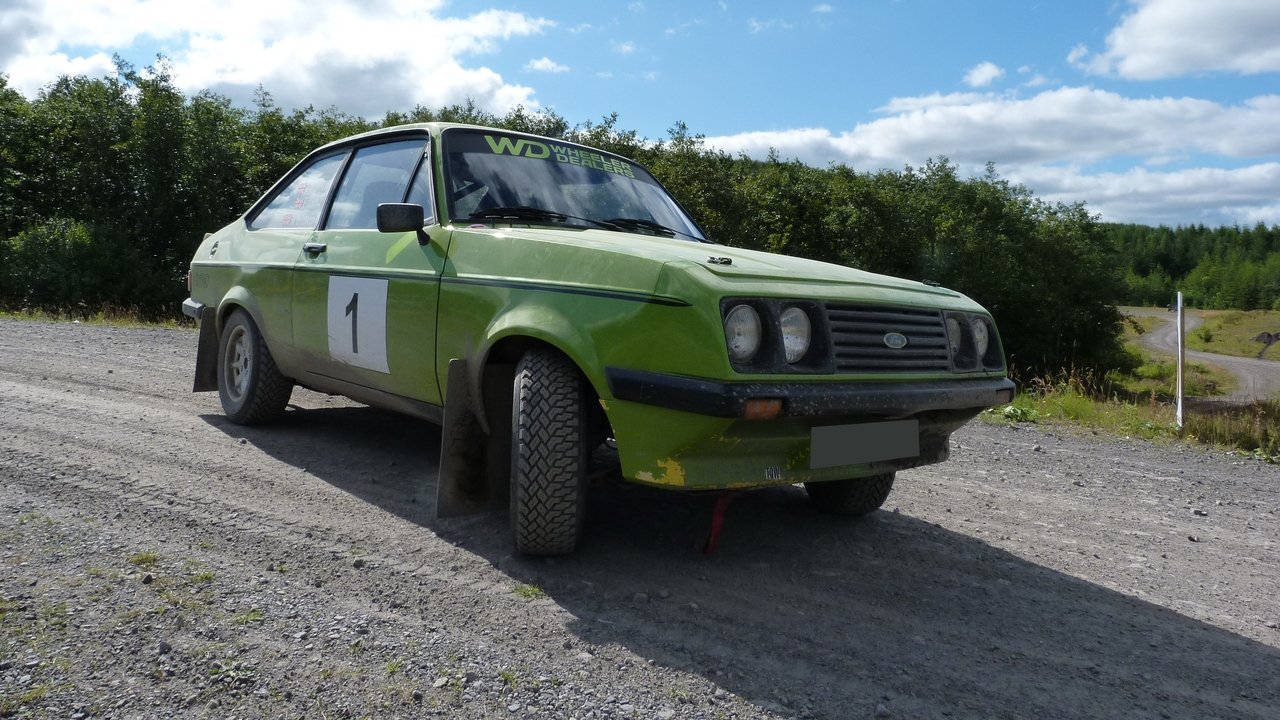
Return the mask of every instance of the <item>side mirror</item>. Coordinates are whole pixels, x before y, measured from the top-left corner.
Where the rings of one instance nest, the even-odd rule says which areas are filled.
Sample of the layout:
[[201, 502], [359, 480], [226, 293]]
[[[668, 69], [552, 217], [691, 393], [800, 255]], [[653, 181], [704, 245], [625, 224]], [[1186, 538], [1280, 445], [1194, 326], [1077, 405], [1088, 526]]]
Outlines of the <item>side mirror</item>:
[[422, 205], [407, 203], [380, 203], [376, 209], [377, 227], [379, 232], [390, 233], [414, 231], [418, 234], [419, 243], [425, 245], [430, 241], [424, 230], [425, 218], [425, 211]]

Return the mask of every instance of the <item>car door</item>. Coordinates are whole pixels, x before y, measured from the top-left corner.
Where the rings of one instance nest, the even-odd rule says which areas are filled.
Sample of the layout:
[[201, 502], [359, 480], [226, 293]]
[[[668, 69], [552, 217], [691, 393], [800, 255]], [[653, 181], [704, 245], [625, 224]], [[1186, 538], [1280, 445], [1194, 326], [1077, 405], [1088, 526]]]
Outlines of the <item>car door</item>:
[[278, 365], [289, 374], [298, 371], [298, 354], [294, 345], [292, 315], [293, 278], [303, 247], [312, 237], [322, 218], [328, 197], [349, 153], [345, 150], [338, 150], [315, 158], [297, 168], [273, 190], [269, 198], [247, 218], [245, 232], [215, 243], [210, 250], [210, 258], [232, 263], [238, 271], [234, 282], [247, 292], [246, 300]]
[[440, 239], [446, 236], [435, 220], [428, 137], [419, 135], [357, 147], [345, 167], [323, 224], [311, 237], [297, 263], [293, 288], [293, 322], [295, 343], [302, 355], [305, 382], [358, 397], [369, 389], [440, 406], [442, 397], [434, 370], [436, 311], [444, 255], [443, 242], [420, 242], [420, 233], [382, 233], [377, 230], [376, 215], [378, 203], [416, 202], [426, 208], [428, 232]]

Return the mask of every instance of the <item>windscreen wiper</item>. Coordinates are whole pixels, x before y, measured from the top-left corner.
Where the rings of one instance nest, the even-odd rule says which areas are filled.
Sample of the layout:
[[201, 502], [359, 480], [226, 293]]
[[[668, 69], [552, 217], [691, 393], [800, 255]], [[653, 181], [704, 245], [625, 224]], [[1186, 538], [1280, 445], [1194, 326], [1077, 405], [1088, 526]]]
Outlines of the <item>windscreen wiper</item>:
[[678, 235], [701, 242], [706, 242], [705, 239], [686, 232], [674, 229], [650, 220], [637, 218], [620, 218], [608, 218], [602, 222], [627, 230], [644, 230], [660, 236], [671, 237]]
[[511, 220], [540, 221], [562, 223], [568, 220], [575, 220], [587, 223], [594, 226], [614, 230], [619, 228], [606, 221], [601, 221], [530, 206], [508, 206], [487, 209], [471, 213], [468, 219]]

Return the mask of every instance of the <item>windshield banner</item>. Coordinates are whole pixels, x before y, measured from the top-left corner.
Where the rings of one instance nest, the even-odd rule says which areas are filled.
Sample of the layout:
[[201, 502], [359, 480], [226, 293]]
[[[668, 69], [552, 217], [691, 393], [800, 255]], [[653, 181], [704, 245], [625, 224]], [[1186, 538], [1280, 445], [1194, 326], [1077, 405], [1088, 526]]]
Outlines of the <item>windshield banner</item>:
[[636, 178], [631, 165], [619, 159], [605, 156], [597, 152], [573, 146], [545, 143], [531, 139], [489, 135], [485, 134], [484, 138], [493, 153], [549, 160], [608, 172], [631, 178]]

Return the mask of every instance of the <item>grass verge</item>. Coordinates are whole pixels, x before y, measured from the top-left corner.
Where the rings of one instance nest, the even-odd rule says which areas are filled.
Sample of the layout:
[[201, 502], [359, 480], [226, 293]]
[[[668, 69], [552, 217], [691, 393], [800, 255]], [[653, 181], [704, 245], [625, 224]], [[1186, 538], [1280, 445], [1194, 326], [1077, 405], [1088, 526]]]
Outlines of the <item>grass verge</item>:
[[[1231, 311], [1202, 311], [1198, 313], [1204, 320], [1202, 325], [1187, 334], [1187, 346], [1193, 349], [1234, 356], [1256, 358], [1264, 348], [1264, 343], [1254, 339], [1262, 333], [1280, 334], [1280, 311]], [[1275, 344], [1265, 351], [1264, 359], [1280, 360], [1280, 344]]]
[[1116, 387], [1105, 380], [1096, 383], [1088, 373], [1072, 373], [1053, 378], [1039, 378], [1026, 383], [1012, 404], [985, 411], [981, 417], [986, 421], [1001, 424], [1033, 423], [1050, 424], [1071, 424], [1104, 431], [1121, 436], [1158, 440], [1185, 440], [1238, 451], [1266, 462], [1280, 462], [1280, 401], [1259, 401], [1244, 405], [1212, 405], [1208, 403], [1191, 403], [1185, 408], [1183, 429], [1177, 427], [1175, 406], [1152, 392], [1146, 399], [1116, 391]]
[[124, 308], [99, 308], [92, 311], [71, 310], [49, 311], [34, 309], [22, 309], [16, 310], [0, 309], [0, 318], [61, 323], [78, 323], [82, 324], [132, 328], [147, 327], [175, 328], [180, 327], [196, 327], [194, 322], [182, 316], [151, 318], [134, 309]]

